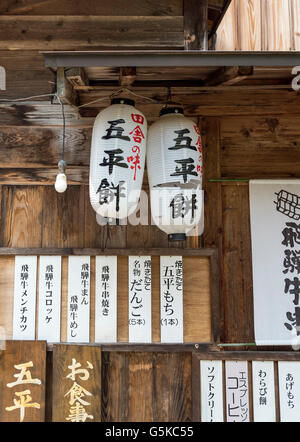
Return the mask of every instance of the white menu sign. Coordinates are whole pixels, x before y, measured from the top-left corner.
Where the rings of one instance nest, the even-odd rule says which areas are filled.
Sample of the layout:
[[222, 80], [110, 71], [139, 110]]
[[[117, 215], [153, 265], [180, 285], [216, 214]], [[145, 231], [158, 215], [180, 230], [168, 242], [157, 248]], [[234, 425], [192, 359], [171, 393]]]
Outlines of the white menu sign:
[[68, 311], [67, 338], [68, 342], [89, 343], [90, 308], [90, 256], [69, 256], [68, 287]]
[[112, 343], [117, 342], [117, 256], [96, 256], [96, 275], [95, 298], [95, 342], [102, 343]]
[[250, 420], [249, 394], [248, 375], [248, 361], [225, 361], [226, 395], [226, 406], [227, 422], [249, 422]]
[[129, 342], [138, 343], [152, 343], [152, 326], [151, 303], [151, 256], [129, 256], [128, 266], [129, 276], [128, 280], [129, 284]]
[[253, 396], [253, 400], [254, 422], [276, 422], [275, 388], [274, 373], [274, 361], [253, 361], [252, 364]]
[[161, 343], [183, 343], [184, 339], [183, 334], [183, 263], [182, 256], [160, 256], [160, 290], [161, 330]]
[[300, 345], [300, 339], [300, 193], [300, 180], [255, 180], [250, 182], [250, 203], [253, 275], [255, 338], [257, 345]]
[[279, 391], [280, 401], [280, 418], [281, 422], [300, 422], [300, 362], [280, 362], [279, 360], [278, 365]]
[[224, 422], [223, 399], [223, 380], [222, 361], [200, 361], [200, 376], [201, 382], [200, 386], [201, 392], [201, 422]]
[[61, 256], [41, 256], [39, 260], [39, 288], [38, 331], [38, 340], [46, 340], [49, 342], [60, 342], [61, 307]]
[[14, 294], [13, 332], [13, 340], [35, 340], [35, 328], [36, 306], [36, 290], [37, 268], [37, 256], [15, 256], [15, 263]]

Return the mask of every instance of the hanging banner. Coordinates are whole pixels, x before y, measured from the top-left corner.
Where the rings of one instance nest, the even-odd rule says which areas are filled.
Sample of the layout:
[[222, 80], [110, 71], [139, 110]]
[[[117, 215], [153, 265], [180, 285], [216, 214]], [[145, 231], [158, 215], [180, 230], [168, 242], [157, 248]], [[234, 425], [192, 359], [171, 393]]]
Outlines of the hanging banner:
[[280, 410], [280, 418], [281, 422], [300, 422], [300, 362], [278, 362], [278, 372], [279, 388]]
[[226, 388], [226, 404], [227, 422], [249, 422], [250, 420], [249, 409], [250, 411], [249, 400], [248, 368], [248, 361], [226, 361], [225, 364]]
[[160, 256], [160, 299], [161, 321], [161, 343], [184, 343], [183, 332], [183, 263], [182, 256]]
[[300, 202], [300, 180], [258, 180], [250, 182], [250, 203], [253, 271], [254, 311], [255, 327], [255, 337], [257, 345], [300, 345], [300, 339]]
[[100, 347], [96, 347], [67, 345], [54, 345], [53, 350], [53, 386], [52, 393], [53, 397], [52, 422], [101, 422], [101, 351]]
[[252, 364], [253, 396], [253, 400], [254, 422], [276, 422], [275, 388], [274, 371], [274, 361], [260, 362], [253, 361]]
[[117, 256], [96, 256], [96, 275], [95, 298], [95, 342], [102, 343], [112, 343], [117, 342]]
[[15, 263], [14, 294], [13, 332], [13, 339], [18, 340], [35, 340], [35, 328], [36, 306], [36, 290], [37, 268], [37, 256], [15, 256]]
[[69, 256], [68, 285], [68, 315], [67, 336], [68, 342], [89, 343], [90, 304], [90, 256]]
[[28, 341], [6, 341], [6, 348], [1, 355], [0, 360], [0, 422], [43, 422], [45, 419], [45, 388], [46, 366], [46, 342], [36, 341]]
[[151, 303], [151, 256], [129, 256], [128, 264], [129, 278], [129, 342], [136, 343], [152, 343], [152, 326]]
[[224, 422], [223, 393], [223, 380], [222, 361], [200, 361], [201, 397], [201, 422]]
[[61, 307], [61, 256], [41, 256], [39, 259], [39, 298], [38, 321], [38, 340], [46, 340], [49, 342], [60, 342]]

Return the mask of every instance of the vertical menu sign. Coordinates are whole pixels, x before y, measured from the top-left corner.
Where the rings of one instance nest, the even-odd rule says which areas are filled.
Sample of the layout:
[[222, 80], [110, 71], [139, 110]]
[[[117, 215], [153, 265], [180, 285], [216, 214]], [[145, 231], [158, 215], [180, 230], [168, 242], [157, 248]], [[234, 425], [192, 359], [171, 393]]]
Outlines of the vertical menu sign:
[[224, 422], [223, 401], [223, 380], [222, 361], [200, 361], [201, 396], [201, 422]]
[[35, 327], [36, 305], [36, 290], [37, 268], [37, 256], [15, 256], [15, 263], [14, 294], [13, 332], [13, 340], [35, 340]]
[[68, 317], [67, 336], [68, 342], [79, 342], [84, 343], [89, 342], [90, 305], [90, 256], [69, 256], [68, 288]]
[[117, 342], [117, 256], [96, 256], [96, 278], [95, 301], [95, 342]]
[[281, 422], [300, 422], [300, 361], [293, 362], [283, 361], [284, 362], [279, 361], [278, 364], [279, 391], [280, 403], [280, 418]]
[[248, 361], [225, 361], [226, 383], [226, 398], [227, 418], [227, 422], [249, 422], [250, 420], [249, 409], [250, 411], [249, 402], [249, 395], [248, 372]]
[[161, 324], [161, 343], [183, 343], [183, 263], [182, 256], [161, 256], [160, 261], [160, 294]]
[[61, 300], [61, 256], [41, 256], [39, 262], [39, 300], [38, 323], [38, 340], [46, 340], [49, 342], [60, 342], [60, 322]]
[[252, 364], [253, 390], [253, 400], [254, 422], [276, 422], [275, 388], [274, 373], [274, 361], [253, 361]]
[[129, 256], [129, 261], [128, 265], [129, 273], [129, 342], [140, 343], [152, 343], [152, 332], [151, 299], [151, 256]]

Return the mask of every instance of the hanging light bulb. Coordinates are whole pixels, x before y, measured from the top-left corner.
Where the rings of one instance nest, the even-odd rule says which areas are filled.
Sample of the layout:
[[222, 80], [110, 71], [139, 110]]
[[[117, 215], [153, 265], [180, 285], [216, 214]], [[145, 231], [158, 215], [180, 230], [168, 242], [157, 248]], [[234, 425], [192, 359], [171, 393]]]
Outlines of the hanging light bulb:
[[58, 193], [62, 193], [66, 191], [67, 187], [67, 178], [65, 173], [65, 169], [67, 165], [65, 161], [64, 160], [60, 160], [58, 164], [59, 172], [56, 177], [55, 185], [55, 189]]
[[151, 214], [156, 225], [163, 231], [169, 235], [169, 240], [174, 241], [186, 240], [186, 234], [201, 235], [204, 228], [204, 213], [202, 183], [202, 147], [200, 131], [195, 123], [183, 115], [183, 109], [179, 107], [164, 107], [161, 112], [159, 120], [151, 126], [148, 133], [147, 152], [147, 168], [150, 188], [151, 206]]
[[90, 176], [89, 189], [91, 205], [98, 215], [104, 218], [123, 219], [134, 213], [137, 207], [142, 186], [145, 162], [147, 130], [147, 122], [145, 116], [134, 107], [134, 101], [126, 98], [112, 98], [110, 106], [100, 112], [96, 118], [93, 129], [90, 162]]

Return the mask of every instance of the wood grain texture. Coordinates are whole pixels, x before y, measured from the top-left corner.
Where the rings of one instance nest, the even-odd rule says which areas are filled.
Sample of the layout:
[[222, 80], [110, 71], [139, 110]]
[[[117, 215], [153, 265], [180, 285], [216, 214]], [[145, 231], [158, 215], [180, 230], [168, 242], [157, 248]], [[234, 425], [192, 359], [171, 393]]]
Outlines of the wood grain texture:
[[224, 334], [225, 342], [236, 343], [246, 342], [247, 343], [254, 342], [253, 309], [253, 292], [251, 251], [249, 207], [249, 189], [245, 186], [223, 186], [222, 191], [223, 213], [223, 302], [225, 309], [225, 327]]
[[152, 421], [157, 422], [188, 422], [192, 420], [191, 407], [191, 355], [182, 353], [103, 353], [102, 383], [103, 381], [102, 420], [108, 422], [122, 421], [127, 422]]
[[[101, 365], [101, 350], [99, 347], [55, 345], [53, 349], [53, 385], [52, 390], [53, 394], [52, 401], [52, 422], [67, 422], [70, 415], [70, 410], [76, 403], [76, 394], [73, 401], [72, 395], [66, 395], [74, 385], [74, 383], [85, 389], [89, 394], [83, 392], [82, 400], [89, 404], [84, 406], [86, 413], [94, 418], [86, 418], [87, 422], [101, 422], [101, 374], [102, 370]], [[74, 370], [69, 367], [73, 365], [75, 359], [74, 365], [79, 363]], [[70, 373], [74, 373], [72, 377], [68, 377]], [[78, 372], [83, 369], [89, 371]]]
[[126, 16], [74, 16], [57, 15], [53, 16], [24, 16], [2, 15], [0, 19], [0, 49], [8, 50], [58, 50], [62, 50], [97, 49], [117, 46], [122, 47], [174, 47], [183, 48], [183, 18], [174, 16], [142, 17], [131, 16], [130, 19]]
[[179, 16], [182, 12], [182, 0], [133, 0], [129, 2], [126, 0], [116, 0], [112, 3], [107, 0], [101, 0], [101, 2], [94, 0], [87, 0], [83, 3], [70, 0], [52, 0], [45, 2], [38, 0], [19, 0], [15, 1], [9, 0], [3, 0], [0, 9], [0, 13], [6, 15], [10, 14], [23, 15], [70, 15], [70, 11], [74, 15], [115, 16], [146, 16], [175, 15]]
[[297, 0], [234, 0], [224, 17], [217, 34], [216, 50], [251, 50], [284, 51], [297, 50], [299, 38], [298, 34], [299, 14], [299, 5]]
[[[6, 345], [5, 351], [0, 351], [0, 387], [1, 391], [0, 400], [0, 422], [20, 422], [21, 409], [19, 408], [9, 411], [5, 409], [14, 405], [14, 399], [18, 401], [21, 397], [15, 394], [17, 393], [28, 391], [27, 395], [23, 395], [27, 399], [32, 398], [29, 403], [39, 404], [39, 407], [26, 407], [24, 411], [24, 418], [23, 422], [43, 422], [45, 419], [45, 392], [46, 370], [46, 343], [42, 341], [8, 341], [4, 344]], [[29, 370], [33, 380], [38, 379], [41, 383], [26, 383], [15, 385], [9, 388], [7, 384], [19, 381], [13, 375], [21, 373], [21, 369], [16, 368], [15, 365], [26, 364], [31, 361], [33, 363], [25, 370]], [[23, 381], [26, 379], [26, 375], [19, 378]]]

